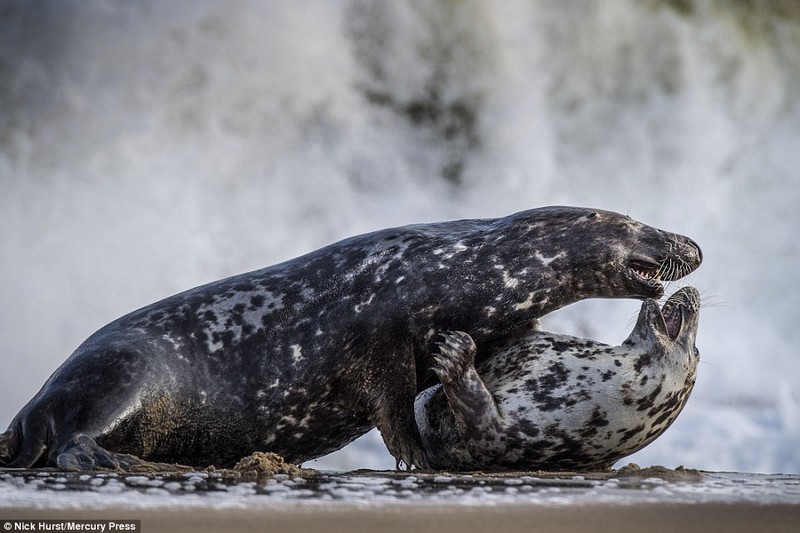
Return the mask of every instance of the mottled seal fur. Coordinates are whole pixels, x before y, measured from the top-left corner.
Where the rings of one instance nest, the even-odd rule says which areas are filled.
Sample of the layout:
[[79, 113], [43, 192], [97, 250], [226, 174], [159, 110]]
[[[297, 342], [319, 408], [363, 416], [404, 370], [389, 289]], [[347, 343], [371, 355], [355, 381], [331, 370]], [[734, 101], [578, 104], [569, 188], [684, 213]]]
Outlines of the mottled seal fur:
[[667, 429], [683, 408], [694, 386], [699, 353], [695, 345], [699, 314], [699, 295], [693, 287], [684, 287], [669, 298], [660, 310], [656, 300], [644, 300], [633, 333], [619, 346], [611, 346], [589, 340], [542, 331], [531, 332], [497, 346], [496, 352], [474, 367], [475, 345], [468, 333], [446, 332], [438, 354], [434, 356], [434, 369], [442, 383], [423, 391], [416, 400], [416, 417], [430, 466], [437, 469], [478, 470], [484, 469], [547, 470], [601, 470], [649, 444]]
[[60, 366], [0, 437], [0, 463], [16, 467], [55, 465], [63, 469], [129, 468], [138, 461], [227, 466], [256, 451], [278, 453], [294, 464], [333, 452], [376, 425], [398, 463], [426, 465], [414, 417], [415, 394], [437, 381], [430, 370], [436, 331], [469, 330], [476, 343], [489, 345], [533, 327], [538, 317], [584, 298], [644, 298], [662, 295], [661, 281], [680, 278], [701, 264], [701, 249], [686, 237], [653, 228], [616, 213], [576, 207], [551, 207], [524, 211], [504, 218], [433, 223], [383, 230], [343, 240], [284, 263], [207, 284], [173, 296], [121, 317], [93, 334]]

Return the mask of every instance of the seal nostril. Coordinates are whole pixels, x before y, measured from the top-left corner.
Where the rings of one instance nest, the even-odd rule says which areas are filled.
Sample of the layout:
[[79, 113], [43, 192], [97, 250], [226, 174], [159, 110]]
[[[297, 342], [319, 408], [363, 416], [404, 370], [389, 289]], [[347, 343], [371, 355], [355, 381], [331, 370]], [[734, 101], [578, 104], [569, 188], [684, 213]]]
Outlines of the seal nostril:
[[702, 264], [703, 256], [702, 251], [700, 247], [694, 240], [687, 238], [688, 244], [695, 249], [697, 256], [697, 260], [698, 266], [701, 262]]

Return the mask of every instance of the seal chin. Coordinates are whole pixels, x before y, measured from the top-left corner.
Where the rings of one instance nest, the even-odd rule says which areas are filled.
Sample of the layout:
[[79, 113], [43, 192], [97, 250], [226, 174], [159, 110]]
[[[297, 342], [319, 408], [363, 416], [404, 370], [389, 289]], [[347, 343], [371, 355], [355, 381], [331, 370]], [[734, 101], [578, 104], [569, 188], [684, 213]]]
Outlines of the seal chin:
[[658, 303], [655, 299], [649, 298], [643, 302], [636, 325], [632, 334], [638, 333], [639, 338], [645, 339], [656, 344], [662, 343], [664, 338], [668, 335], [666, 323]]

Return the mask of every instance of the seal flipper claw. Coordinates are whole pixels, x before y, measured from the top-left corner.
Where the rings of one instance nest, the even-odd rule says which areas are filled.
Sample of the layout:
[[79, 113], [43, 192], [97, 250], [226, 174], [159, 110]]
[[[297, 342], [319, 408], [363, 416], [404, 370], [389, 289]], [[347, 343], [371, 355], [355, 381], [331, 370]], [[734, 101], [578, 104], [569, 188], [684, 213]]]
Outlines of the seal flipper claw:
[[[408, 427], [408, 424], [399, 424], [399, 420], [395, 419], [389, 427], [382, 423], [376, 425], [381, 434], [389, 452], [395, 458], [396, 464], [396, 469], [401, 471], [401, 464], [404, 464], [406, 470], [411, 470], [412, 467], [427, 468], [428, 464], [423, 451], [421, 439], [418, 434], [417, 428], [415, 419], [412, 422], [414, 427]], [[399, 409], [396, 413], [400, 413]]]

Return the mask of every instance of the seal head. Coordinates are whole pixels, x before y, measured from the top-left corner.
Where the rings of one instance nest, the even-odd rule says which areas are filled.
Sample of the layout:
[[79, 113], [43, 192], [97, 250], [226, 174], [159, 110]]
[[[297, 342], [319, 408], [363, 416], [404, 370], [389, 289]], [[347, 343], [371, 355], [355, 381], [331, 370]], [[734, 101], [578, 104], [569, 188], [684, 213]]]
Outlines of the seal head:
[[668, 360], [678, 360], [677, 354], [692, 354], [700, 356], [695, 344], [699, 319], [700, 301], [699, 292], [693, 287], [685, 287], [675, 292], [660, 308], [657, 301], [650, 299], [644, 301], [639, 313], [636, 325], [631, 334], [621, 345], [636, 350], [644, 351]]

